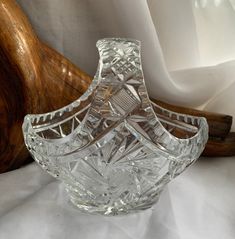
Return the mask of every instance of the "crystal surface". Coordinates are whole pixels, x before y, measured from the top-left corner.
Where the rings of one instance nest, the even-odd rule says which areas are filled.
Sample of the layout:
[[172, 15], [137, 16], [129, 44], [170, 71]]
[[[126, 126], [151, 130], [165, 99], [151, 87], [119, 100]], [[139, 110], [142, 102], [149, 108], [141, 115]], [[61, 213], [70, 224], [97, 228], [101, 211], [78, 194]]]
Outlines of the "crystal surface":
[[124, 214], [141, 210], [151, 207], [158, 199], [161, 192], [166, 184], [175, 177], [180, 174], [200, 156], [208, 137], [208, 127], [205, 119], [176, 113], [163, 108], [150, 101], [146, 90], [141, 63], [140, 50], [140, 43], [136, 40], [113, 38], [101, 40], [97, 42], [100, 58], [98, 69], [90, 88], [80, 99], [61, 109], [46, 114], [36, 115], [26, 115], [23, 126], [23, 130], [26, 144], [34, 159], [46, 170], [55, 177], [59, 178], [64, 183], [73, 204], [83, 211], [108, 215]]

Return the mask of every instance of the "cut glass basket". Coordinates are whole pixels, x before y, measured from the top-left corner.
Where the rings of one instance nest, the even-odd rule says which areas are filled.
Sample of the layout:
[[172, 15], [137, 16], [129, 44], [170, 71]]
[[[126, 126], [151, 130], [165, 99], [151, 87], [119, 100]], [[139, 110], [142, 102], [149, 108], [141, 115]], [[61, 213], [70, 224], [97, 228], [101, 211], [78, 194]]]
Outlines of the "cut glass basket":
[[97, 42], [100, 58], [98, 69], [91, 86], [83, 96], [71, 104], [56, 111], [44, 114], [26, 116], [23, 125], [23, 131], [26, 145], [35, 160], [49, 173], [63, 182], [73, 204], [81, 210], [91, 213], [98, 213], [108, 215], [124, 214], [149, 208], [158, 201], [160, 193], [168, 182], [181, 173], [198, 158], [203, 150], [208, 138], [208, 127], [205, 118], [197, 117], [176, 113], [165, 109], [150, 101], [145, 86], [140, 57], [140, 43], [135, 40], [127, 39], [111, 38], [101, 40]]

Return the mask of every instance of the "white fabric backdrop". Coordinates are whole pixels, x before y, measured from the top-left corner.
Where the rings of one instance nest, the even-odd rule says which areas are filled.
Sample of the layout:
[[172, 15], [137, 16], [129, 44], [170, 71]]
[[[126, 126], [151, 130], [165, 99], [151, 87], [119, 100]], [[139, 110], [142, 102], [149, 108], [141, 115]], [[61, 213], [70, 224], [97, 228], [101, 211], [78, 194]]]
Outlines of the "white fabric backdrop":
[[203, 108], [214, 111], [235, 115], [235, 109], [232, 104], [235, 85], [235, 0], [146, 0], [33, 0], [17, 0], [26, 12], [40, 37], [91, 75], [95, 73], [98, 60], [98, 55], [95, 44], [98, 39], [106, 37], [128, 37], [142, 40], [142, 56], [146, 82], [151, 96], [170, 102], [183, 105]]
[[[98, 57], [95, 42], [99, 39], [105, 37], [129, 37], [141, 40], [143, 64], [146, 81], [151, 96], [170, 102], [183, 105], [192, 106], [235, 115], [234, 99], [235, 81], [235, 0], [106, 0], [18, 0], [30, 19], [40, 38], [55, 48], [84, 70], [91, 74], [95, 73]], [[42, 239], [53, 238], [98, 238], [138, 238], [151, 239], [155, 238], [172, 239], [235, 239], [235, 208], [234, 204], [235, 188], [235, 157], [224, 159], [201, 159], [189, 170], [170, 184], [163, 194], [159, 203], [154, 209], [138, 214], [125, 217], [105, 218], [94, 216], [89, 216], [79, 213], [67, 204], [67, 199], [60, 184], [44, 173], [34, 164], [7, 174], [0, 175], [0, 238], [14, 238], [25, 239], [38, 238]]]

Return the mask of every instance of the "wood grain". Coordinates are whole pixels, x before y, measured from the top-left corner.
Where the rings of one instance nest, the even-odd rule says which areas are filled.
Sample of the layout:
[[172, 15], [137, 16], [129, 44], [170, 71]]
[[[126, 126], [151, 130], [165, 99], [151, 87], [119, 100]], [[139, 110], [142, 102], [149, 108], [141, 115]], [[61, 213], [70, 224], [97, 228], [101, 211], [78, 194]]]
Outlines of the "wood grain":
[[230, 132], [226, 137], [222, 139], [216, 138], [209, 138], [209, 140], [207, 144], [203, 153], [203, 156], [210, 157], [217, 157], [234, 156], [235, 154], [235, 132]]
[[75, 66], [64, 57], [40, 41], [34, 32], [27, 18], [14, 0], [0, 0], [0, 82], [1, 86], [0, 91], [0, 173], [17, 168], [27, 162], [29, 155], [24, 145], [22, 133], [22, 124], [23, 118], [26, 113], [40, 113], [50, 111], [66, 105], [80, 96], [87, 88], [90, 84], [92, 78]]
[[232, 116], [228, 115], [215, 113], [204, 111], [202, 111], [190, 108], [168, 104], [164, 102], [154, 99], [152, 99], [154, 102], [163, 107], [176, 112], [187, 114], [195, 116], [205, 117], [207, 120], [209, 127], [209, 135], [210, 137], [219, 138], [223, 138], [227, 136], [231, 129], [232, 121]]

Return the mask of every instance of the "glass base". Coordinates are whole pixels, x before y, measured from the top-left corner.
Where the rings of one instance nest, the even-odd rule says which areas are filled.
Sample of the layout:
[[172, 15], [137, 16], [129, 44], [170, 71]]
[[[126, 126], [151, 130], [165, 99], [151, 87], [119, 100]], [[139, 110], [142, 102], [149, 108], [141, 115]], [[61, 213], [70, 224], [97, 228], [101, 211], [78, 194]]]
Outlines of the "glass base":
[[98, 204], [95, 205], [91, 203], [83, 203], [80, 198], [77, 198], [74, 194], [70, 194], [67, 189], [70, 201], [75, 208], [84, 213], [99, 215], [110, 216], [114, 216], [123, 215], [140, 212], [144, 210], [148, 209], [155, 205], [158, 202], [160, 194], [156, 194], [152, 200], [142, 200], [138, 202], [138, 201], [134, 203], [123, 205], [122, 206], [119, 200], [116, 202], [98, 205]]

